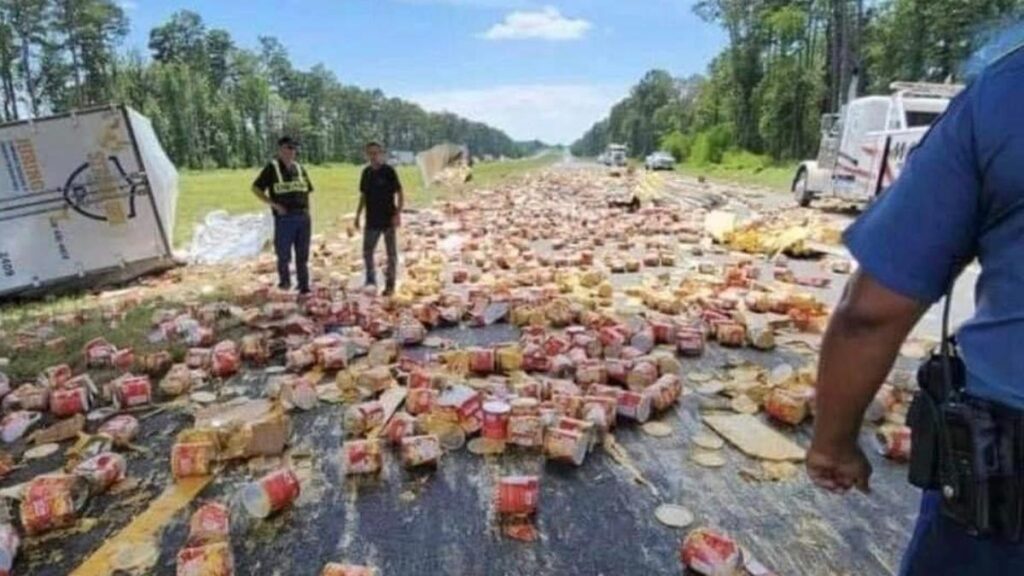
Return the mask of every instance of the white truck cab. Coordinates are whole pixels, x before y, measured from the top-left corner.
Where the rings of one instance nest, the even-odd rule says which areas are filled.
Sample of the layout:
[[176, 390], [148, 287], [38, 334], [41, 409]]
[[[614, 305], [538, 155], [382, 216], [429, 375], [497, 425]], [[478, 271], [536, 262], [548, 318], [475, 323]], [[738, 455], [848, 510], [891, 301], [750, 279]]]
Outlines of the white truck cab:
[[800, 163], [791, 186], [795, 199], [800, 206], [807, 206], [816, 198], [833, 197], [855, 203], [867, 203], [883, 192], [898, 176], [909, 153], [946, 109], [951, 99], [964, 88], [960, 85], [897, 82], [890, 85], [893, 92], [891, 96], [869, 96], [851, 99], [837, 114], [827, 114], [822, 117], [822, 135], [817, 159]]

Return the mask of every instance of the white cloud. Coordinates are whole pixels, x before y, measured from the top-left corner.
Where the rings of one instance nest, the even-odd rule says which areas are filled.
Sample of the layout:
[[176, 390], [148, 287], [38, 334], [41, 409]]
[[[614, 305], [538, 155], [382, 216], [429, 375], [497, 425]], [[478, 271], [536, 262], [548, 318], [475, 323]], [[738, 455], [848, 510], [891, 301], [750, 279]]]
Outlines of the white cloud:
[[517, 140], [539, 139], [551, 144], [569, 144], [582, 135], [594, 123], [607, 115], [612, 105], [626, 93], [625, 87], [568, 84], [564, 85], [533, 84], [500, 86], [489, 88], [446, 91], [411, 95], [410, 99], [433, 111], [448, 111], [501, 129]]
[[399, 0], [399, 2], [407, 4], [430, 5], [445, 5], [462, 7], [485, 8], [498, 8], [513, 9], [526, 6], [526, 0]]
[[480, 36], [489, 40], [504, 40], [539, 39], [557, 41], [577, 40], [582, 38], [593, 25], [585, 19], [572, 19], [564, 17], [556, 7], [548, 6], [538, 11], [516, 11], [509, 13], [501, 23], [496, 24]]
[[138, 7], [138, 3], [133, 0], [119, 0], [118, 5], [125, 11], [135, 11]]

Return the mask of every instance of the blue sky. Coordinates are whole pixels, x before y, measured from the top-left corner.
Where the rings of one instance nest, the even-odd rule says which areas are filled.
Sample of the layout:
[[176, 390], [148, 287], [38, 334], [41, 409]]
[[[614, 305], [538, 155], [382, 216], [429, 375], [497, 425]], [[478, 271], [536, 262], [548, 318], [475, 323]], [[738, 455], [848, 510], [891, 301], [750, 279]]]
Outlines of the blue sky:
[[298, 67], [306, 69], [322, 61], [343, 83], [381, 89], [390, 95], [411, 99], [433, 110], [448, 110], [495, 125], [518, 139], [539, 138], [552, 143], [569, 143], [605, 114], [649, 68], [663, 68], [679, 76], [702, 72], [727, 41], [723, 32], [715, 25], [704, 23], [691, 12], [693, 0], [173, 0], [121, 0], [133, 25], [127, 44], [147, 53], [148, 31], [182, 8], [200, 13], [208, 27], [226, 28], [241, 46], [254, 47], [260, 34], [280, 37]]

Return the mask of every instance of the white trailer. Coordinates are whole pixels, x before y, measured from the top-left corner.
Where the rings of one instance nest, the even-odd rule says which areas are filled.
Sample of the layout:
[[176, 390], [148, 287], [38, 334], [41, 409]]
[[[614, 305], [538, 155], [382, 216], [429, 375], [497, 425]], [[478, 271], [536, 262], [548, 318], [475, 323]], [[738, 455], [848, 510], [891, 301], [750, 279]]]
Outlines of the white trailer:
[[946, 109], [951, 99], [964, 88], [960, 85], [897, 82], [892, 84], [893, 95], [851, 98], [838, 114], [827, 114], [822, 117], [822, 135], [817, 159], [801, 163], [793, 179], [792, 191], [799, 206], [807, 206], [816, 198], [832, 197], [855, 203], [867, 203], [883, 192], [899, 175], [909, 153]]
[[0, 180], [0, 298], [44, 294], [67, 286], [84, 287], [125, 280], [173, 265], [172, 236], [178, 189], [178, 174], [162, 148], [148, 119], [126, 106], [110, 106], [0, 126], [0, 149], [3, 164]]

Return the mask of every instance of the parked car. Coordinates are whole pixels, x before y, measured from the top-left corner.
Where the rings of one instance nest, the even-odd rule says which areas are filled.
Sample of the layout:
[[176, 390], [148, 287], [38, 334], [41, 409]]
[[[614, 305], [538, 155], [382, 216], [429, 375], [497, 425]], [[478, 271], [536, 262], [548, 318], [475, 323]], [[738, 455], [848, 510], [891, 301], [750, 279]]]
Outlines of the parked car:
[[645, 168], [648, 170], [673, 170], [675, 165], [675, 160], [673, 156], [666, 152], [659, 151], [648, 155], [645, 160]]

